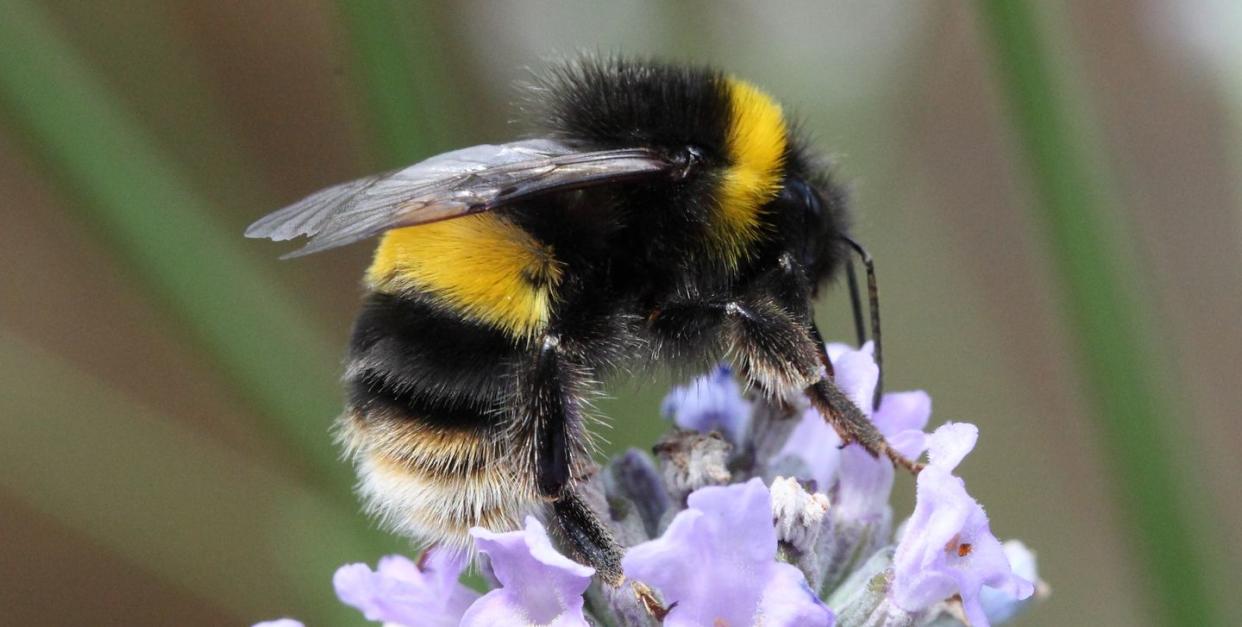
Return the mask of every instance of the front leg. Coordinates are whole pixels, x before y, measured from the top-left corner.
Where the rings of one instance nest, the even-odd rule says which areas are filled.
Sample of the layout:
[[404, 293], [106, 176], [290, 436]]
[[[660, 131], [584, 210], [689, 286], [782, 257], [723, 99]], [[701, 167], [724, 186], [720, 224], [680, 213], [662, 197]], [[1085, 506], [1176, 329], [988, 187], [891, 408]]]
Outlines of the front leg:
[[882, 455], [912, 472], [918, 472], [923, 466], [905, 457], [890, 446], [871, 421], [835, 384], [828, 369], [822, 343], [815, 340], [818, 334], [812, 325], [804, 322], [770, 296], [761, 295], [711, 302], [684, 302], [666, 303], [650, 315], [648, 328], [659, 342], [684, 347], [696, 341], [703, 345], [714, 329], [744, 376], [772, 399], [787, 400], [799, 394], [805, 394], [835, 430], [844, 443], [858, 443], [874, 456]]

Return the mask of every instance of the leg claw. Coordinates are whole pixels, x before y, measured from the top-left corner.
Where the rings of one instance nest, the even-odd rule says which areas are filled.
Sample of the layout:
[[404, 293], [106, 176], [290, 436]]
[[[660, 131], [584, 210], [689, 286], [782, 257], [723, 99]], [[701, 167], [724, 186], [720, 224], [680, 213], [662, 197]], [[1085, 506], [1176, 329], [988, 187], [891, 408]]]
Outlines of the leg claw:
[[911, 460], [889, 446], [885, 445], [885, 454], [895, 466], [899, 466], [907, 470], [912, 474], [917, 476], [921, 470], [925, 467], [924, 463]]

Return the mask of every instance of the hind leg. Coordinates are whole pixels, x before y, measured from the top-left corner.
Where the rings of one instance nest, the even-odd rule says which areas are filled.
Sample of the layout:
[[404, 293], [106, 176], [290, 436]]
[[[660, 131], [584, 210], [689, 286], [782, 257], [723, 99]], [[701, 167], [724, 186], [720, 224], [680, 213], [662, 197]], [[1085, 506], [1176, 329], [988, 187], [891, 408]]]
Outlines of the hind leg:
[[540, 346], [536, 347], [518, 377], [518, 385], [512, 404], [517, 427], [513, 432], [512, 449], [524, 452], [527, 466], [533, 473], [538, 494], [550, 503], [557, 527], [579, 558], [595, 568], [601, 579], [613, 586], [621, 585], [624, 579], [621, 567], [622, 549], [607, 526], [577, 493], [574, 482], [587, 468], [581, 407], [582, 382], [587, 376], [564, 357], [559, 337], [550, 333], [544, 337]]
[[[574, 471], [576, 457], [583, 455], [586, 448], [581, 442], [580, 385], [585, 376], [563, 356], [559, 337], [549, 333], [519, 378], [520, 383], [514, 404], [525, 424], [517, 444], [531, 452], [530, 463], [540, 495], [550, 501], [556, 525], [578, 558], [595, 568], [597, 575], [608, 585], [619, 587], [626, 582], [621, 564], [623, 550], [606, 524], [578, 493], [573, 481], [579, 477]], [[642, 605], [656, 620], [662, 620], [667, 612], [650, 588], [640, 582], [631, 581], [631, 588]]]

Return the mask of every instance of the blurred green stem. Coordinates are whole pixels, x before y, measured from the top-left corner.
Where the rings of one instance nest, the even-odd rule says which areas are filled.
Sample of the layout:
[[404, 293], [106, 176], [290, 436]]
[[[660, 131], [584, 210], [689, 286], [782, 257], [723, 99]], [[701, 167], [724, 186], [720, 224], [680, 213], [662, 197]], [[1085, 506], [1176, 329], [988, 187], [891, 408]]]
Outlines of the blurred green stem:
[[319, 492], [299, 484], [163, 416], [156, 416], [53, 356], [0, 330], [0, 488], [60, 523], [171, 584], [218, 605], [248, 623], [289, 611], [313, 624], [361, 624], [358, 613], [333, 599], [330, 582], [335, 567], [368, 555], [373, 546], [354, 514]]
[[373, 144], [379, 149], [382, 168], [389, 168], [409, 164], [445, 149], [455, 134], [451, 128], [449, 111], [458, 112], [449, 102], [453, 89], [443, 75], [442, 50], [436, 43], [436, 32], [432, 18], [433, 8], [424, 5], [381, 0], [358, 1], [340, 0], [337, 5], [353, 56], [352, 69]]
[[52, 176], [74, 194], [70, 207], [80, 213], [118, 256], [127, 261], [149, 294], [155, 294], [213, 356], [223, 374], [277, 426], [286, 440], [307, 459], [320, 483], [335, 485], [337, 495], [346, 500], [352, 475], [340, 464], [328, 433], [330, 419], [339, 409], [337, 374], [338, 354], [323, 341], [300, 307], [243, 253], [241, 234], [223, 230], [211, 219], [217, 210], [197, 194], [189, 182], [53, 26], [36, 3], [14, 0], [5, 4], [4, 19], [0, 20], [0, 114]]
[[1159, 605], [1160, 625], [1222, 625], [1211, 579], [1212, 569], [1204, 536], [1196, 532], [1194, 485], [1183, 475], [1185, 451], [1171, 421], [1177, 420], [1163, 382], [1170, 378], [1166, 360], [1158, 359], [1149, 342], [1146, 305], [1135, 293], [1139, 280], [1119, 239], [1115, 213], [1110, 206], [1082, 129], [1074, 126], [1065, 90], [1067, 77], [1057, 77], [1055, 61], [1041, 33], [1031, 4], [1015, 0], [981, 0], [979, 7], [993, 50], [997, 73], [1039, 197], [1038, 207], [1063, 292], [1071, 330], [1077, 343], [1085, 391], [1096, 415], [1127, 522], [1131, 525], [1130, 545], [1145, 562], [1148, 598]]

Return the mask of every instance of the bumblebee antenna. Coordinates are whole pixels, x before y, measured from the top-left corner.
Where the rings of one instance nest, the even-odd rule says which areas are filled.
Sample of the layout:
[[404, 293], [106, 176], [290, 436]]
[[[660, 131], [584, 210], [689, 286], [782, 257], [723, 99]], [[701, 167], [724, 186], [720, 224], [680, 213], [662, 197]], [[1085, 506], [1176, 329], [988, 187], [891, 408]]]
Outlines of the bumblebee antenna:
[[862, 346], [866, 341], [866, 333], [864, 324], [862, 307], [858, 283], [854, 263], [852, 257], [846, 259], [846, 273], [851, 304], [851, 308], [857, 341], [858, 346]]
[[[850, 237], [842, 235], [842, 238], [860, 258], [865, 268], [867, 277], [868, 299], [868, 307], [870, 315], [871, 338], [874, 343], [874, 356], [878, 371], [877, 382], [873, 399], [873, 409], [878, 409], [883, 392], [883, 359], [879, 305], [878, 288], [873, 258], [864, 247]], [[857, 290], [857, 280], [854, 274], [852, 262], [847, 261], [847, 276], [851, 289], [851, 298], [854, 308], [856, 329], [862, 339], [861, 309]]]

